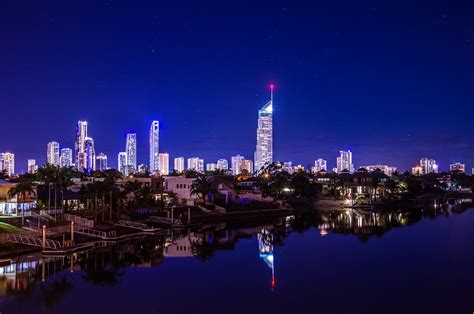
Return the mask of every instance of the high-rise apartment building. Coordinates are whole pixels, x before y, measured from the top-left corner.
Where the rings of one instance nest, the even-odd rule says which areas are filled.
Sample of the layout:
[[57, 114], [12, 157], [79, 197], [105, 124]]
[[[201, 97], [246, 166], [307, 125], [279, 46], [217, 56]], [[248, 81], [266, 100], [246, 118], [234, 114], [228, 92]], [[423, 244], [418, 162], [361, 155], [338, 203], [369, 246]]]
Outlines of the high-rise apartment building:
[[457, 171], [465, 173], [465, 164], [457, 162], [449, 165], [449, 170], [452, 172]]
[[47, 163], [51, 165], [58, 166], [60, 165], [60, 160], [59, 143], [55, 141], [54, 141], [47, 143]]
[[68, 148], [63, 148], [61, 149], [60, 160], [60, 167], [70, 167], [73, 165], [72, 149]]
[[97, 164], [96, 164], [98, 172], [99, 171], [104, 171], [108, 169], [107, 162], [108, 158], [106, 157], [108, 156], [103, 153], [99, 153], [96, 158]]
[[238, 174], [242, 174], [244, 170], [249, 174], [252, 175], [253, 173], [253, 162], [252, 160], [240, 159], [238, 163]]
[[212, 172], [216, 171], [217, 167], [217, 164], [215, 163], [207, 163], [206, 166], [206, 171], [211, 172]]
[[159, 174], [162, 175], [169, 175], [169, 154], [167, 153], [160, 153], [159, 156]]
[[191, 157], [193, 158], [188, 158], [187, 163], [187, 169], [190, 170], [194, 170], [198, 172], [204, 172], [204, 160], [197, 157]]
[[88, 125], [87, 121], [78, 121], [76, 131], [76, 135], [74, 151], [75, 157], [74, 155], [75, 161], [75, 166], [78, 171], [83, 171], [87, 169], [88, 157], [86, 151], [86, 142]]
[[136, 133], [128, 133], [126, 137], [126, 144], [127, 162], [128, 172], [129, 174], [137, 171], [137, 138]]
[[6, 152], [4, 153], [0, 153], [0, 171], [5, 171], [7, 176], [13, 176], [15, 173], [15, 155], [12, 153]]
[[315, 166], [311, 169], [313, 173], [317, 173], [321, 171], [327, 171], [327, 160], [325, 160], [321, 158], [315, 160], [314, 165]]
[[150, 173], [158, 172], [159, 170], [159, 121], [154, 120], [156, 121], [152, 121], [149, 132], [149, 169]]
[[273, 162], [273, 125], [272, 121], [273, 103], [273, 85], [271, 85], [271, 94], [270, 101], [261, 108], [258, 112], [258, 123], [256, 135], [257, 135], [256, 144], [256, 149], [254, 154], [255, 166], [256, 171], [259, 171], [265, 165]]
[[185, 169], [185, 161], [184, 157], [178, 157], [174, 158], [174, 170], [178, 172], [183, 172]]
[[435, 160], [434, 159], [426, 158], [421, 158], [420, 161], [420, 165], [422, 169], [422, 174], [437, 173], [439, 168]]
[[217, 168], [218, 170], [222, 170], [227, 171], [229, 167], [228, 168], [228, 163], [227, 159], [219, 159], [217, 162]]
[[346, 170], [353, 174], [354, 170], [354, 166], [352, 160], [352, 154], [351, 150], [346, 150], [348, 151], [340, 151], [340, 157], [337, 158], [337, 172], [340, 173], [344, 170]]
[[96, 156], [95, 151], [94, 140], [90, 137], [86, 137], [85, 142], [85, 148], [86, 166], [85, 170], [87, 173], [91, 173], [91, 172], [96, 170]]
[[232, 174], [235, 176], [239, 174], [239, 166], [240, 160], [244, 160], [245, 159], [244, 156], [238, 155], [231, 157], [231, 164]]
[[370, 172], [372, 172], [378, 170], [382, 171], [385, 175], [390, 176], [392, 176], [397, 170], [397, 168], [392, 166], [377, 164], [378, 165], [373, 165], [363, 166], [360, 168], [364, 168]]
[[35, 159], [28, 159], [27, 164], [27, 172], [31, 174], [33, 174], [37, 171], [38, 167]]
[[128, 170], [127, 153], [125, 152], [119, 152], [118, 155], [118, 165], [117, 167], [119, 172], [126, 176], [128, 175]]

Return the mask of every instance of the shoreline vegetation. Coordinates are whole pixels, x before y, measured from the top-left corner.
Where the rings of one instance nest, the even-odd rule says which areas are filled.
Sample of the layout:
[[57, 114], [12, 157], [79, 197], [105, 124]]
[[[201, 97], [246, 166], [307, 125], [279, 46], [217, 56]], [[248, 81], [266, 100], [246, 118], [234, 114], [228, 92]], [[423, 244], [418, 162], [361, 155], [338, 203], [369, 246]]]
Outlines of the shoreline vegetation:
[[[325, 172], [313, 173], [302, 171], [290, 173], [283, 168], [283, 163], [275, 162], [252, 174], [245, 171], [235, 177], [224, 171], [200, 173], [191, 170], [180, 173], [174, 172], [168, 176], [153, 176], [146, 170], [126, 177], [114, 169], [94, 172], [89, 174], [47, 164], [34, 173], [8, 179], [3, 173], [0, 178], [9, 182], [8, 198], [16, 200], [19, 211], [13, 216], [0, 216], [0, 257], [14, 255], [23, 250], [28, 252], [41, 250], [41, 248], [11, 243], [11, 234], [19, 234], [40, 239], [43, 225], [47, 231], [47, 238], [62, 243], [60, 252], [77, 249], [79, 244], [97, 241], [91, 234], [101, 234], [102, 239], [124, 238], [142, 233], [161, 232], [167, 230], [198, 227], [206, 224], [227, 223], [254, 223], [276, 218], [303, 215], [321, 215], [327, 213], [354, 211], [372, 213], [397, 212], [406, 213], [440, 209], [467, 208], [472, 205], [474, 178], [461, 172], [435, 173], [419, 176], [408, 173], [396, 173], [389, 177], [379, 170], [370, 172], [362, 168], [353, 173], [345, 171], [338, 174]], [[177, 177], [190, 183], [185, 187], [188, 198], [183, 197], [183, 193], [168, 186]], [[71, 231], [71, 220], [83, 231]]]

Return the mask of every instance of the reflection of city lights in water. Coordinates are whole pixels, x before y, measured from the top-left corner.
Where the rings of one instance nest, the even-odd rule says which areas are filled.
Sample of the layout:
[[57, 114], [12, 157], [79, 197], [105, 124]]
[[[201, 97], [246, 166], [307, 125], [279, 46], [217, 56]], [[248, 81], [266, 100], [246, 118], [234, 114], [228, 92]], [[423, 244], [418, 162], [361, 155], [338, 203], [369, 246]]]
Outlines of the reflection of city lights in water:
[[328, 235], [328, 231], [325, 229], [321, 229], [320, 231], [320, 235], [324, 237], [324, 236]]
[[266, 264], [272, 271], [272, 279], [271, 283], [272, 291], [275, 286], [276, 282], [274, 270], [274, 266], [273, 243], [273, 236], [268, 230], [264, 228], [261, 232], [257, 234], [258, 243], [259, 249], [259, 256]]

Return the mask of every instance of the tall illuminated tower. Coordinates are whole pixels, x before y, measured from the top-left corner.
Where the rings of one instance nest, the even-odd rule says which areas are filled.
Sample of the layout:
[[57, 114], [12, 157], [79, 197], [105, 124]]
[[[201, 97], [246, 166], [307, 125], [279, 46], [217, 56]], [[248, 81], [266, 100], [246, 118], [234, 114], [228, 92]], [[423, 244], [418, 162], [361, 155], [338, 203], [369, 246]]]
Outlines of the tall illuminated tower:
[[124, 176], [128, 175], [128, 171], [127, 154], [126, 152], [119, 152], [118, 155], [118, 171], [122, 173]]
[[152, 121], [152, 123], [150, 127], [149, 136], [149, 159], [150, 157], [149, 164], [149, 169], [150, 173], [158, 172], [159, 168], [159, 121], [154, 120], [156, 121]]
[[75, 152], [75, 166], [78, 171], [82, 171], [87, 168], [87, 159], [86, 146], [87, 130], [88, 126], [87, 121], [78, 121], [76, 130], [75, 149], [74, 154]]
[[85, 147], [86, 165], [85, 169], [87, 173], [91, 173], [91, 172], [96, 170], [96, 157], [94, 144], [94, 140], [90, 137], [86, 137], [85, 142]]
[[54, 141], [47, 143], [47, 163], [51, 165], [58, 166], [60, 165], [60, 160], [59, 143]]
[[265, 165], [269, 163], [273, 162], [273, 126], [272, 122], [273, 102], [273, 94], [274, 84], [270, 85], [271, 93], [270, 101], [265, 104], [258, 112], [258, 120], [257, 135], [256, 148], [254, 156], [255, 164], [255, 170], [258, 171]]
[[104, 171], [108, 169], [107, 162], [107, 155], [103, 154], [105, 153], [101, 153], [96, 156], [97, 163], [97, 170], [100, 171]]
[[167, 153], [160, 153], [159, 156], [159, 174], [162, 175], [169, 175], [169, 154]]
[[136, 172], [137, 170], [137, 138], [136, 133], [128, 133], [126, 139], [126, 147], [127, 159], [127, 163], [129, 174], [131, 173], [129, 172]]
[[61, 149], [60, 160], [60, 167], [68, 167], [72, 166], [72, 149], [68, 148], [63, 148]]

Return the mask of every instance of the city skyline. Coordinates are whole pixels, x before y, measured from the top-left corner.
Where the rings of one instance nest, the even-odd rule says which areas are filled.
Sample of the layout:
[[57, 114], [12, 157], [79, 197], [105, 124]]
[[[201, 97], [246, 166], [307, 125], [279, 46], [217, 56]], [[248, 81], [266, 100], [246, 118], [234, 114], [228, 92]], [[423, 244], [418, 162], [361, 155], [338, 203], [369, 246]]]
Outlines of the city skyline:
[[[447, 8], [440, 4], [410, 7], [381, 3], [376, 5], [348, 4], [342, 7], [327, 2], [322, 8], [293, 8], [283, 7], [224, 10], [200, 10], [193, 6], [177, 9], [152, 6], [147, 8], [98, 4], [75, 8], [74, 18], [64, 18], [70, 16], [68, 7], [58, 6], [48, 14], [37, 3], [26, 7], [10, 2], [3, 14], [7, 35], [4, 43], [9, 48], [1, 51], [5, 69], [0, 75], [4, 83], [0, 101], [6, 117], [4, 127], [15, 132], [15, 136], [4, 136], [0, 142], [0, 152], [13, 152], [16, 156], [17, 172], [26, 172], [27, 159], [35, 159], [42, 165], [46, 142], [57, 141], [63, 147], [74, 147], [72, 126], [79, 120], [87, 121], [97, 150], [109, 156], [109, 165], [116, 165], [117, 152], [122, 150], [125, 133], [137, 133], [138, 164], [148, 164], [148, 132], [152, 120], [160, 120], [160, 150], [175, 156], [196, 156], [213, 161], [239, 154], [251, 159], [255, 150], [256, 113], [268, 99], [268, 90], [262, 88], [271, 82], [276, 84], [276, 103], [273, 114], [274, 134], [273, 160], [289, 161], [306, 166], [318, 158], [328, 160], [328, 167], [332, 170], [338, 151], [352, 149], [356, 165], [386, 164], [409, 170], [421, 157], [434, 158], [445, 171], [450, 163], [463, 162], [468, 170], [474, 166], [474, 131], [469, 127], [474, 111], [474, 96], [470, 91], [474, 75], [472, 9], [459, 7]], [[19, 23], [14, 16], [28, 16], [29, 23]], [[129, 30], [126, 34], [106, 25], [116, 25]], [[347, 16], [358, 16], [358, 23], [351, 23]], [[211, 50], [216, 58], [206, 57]]]

